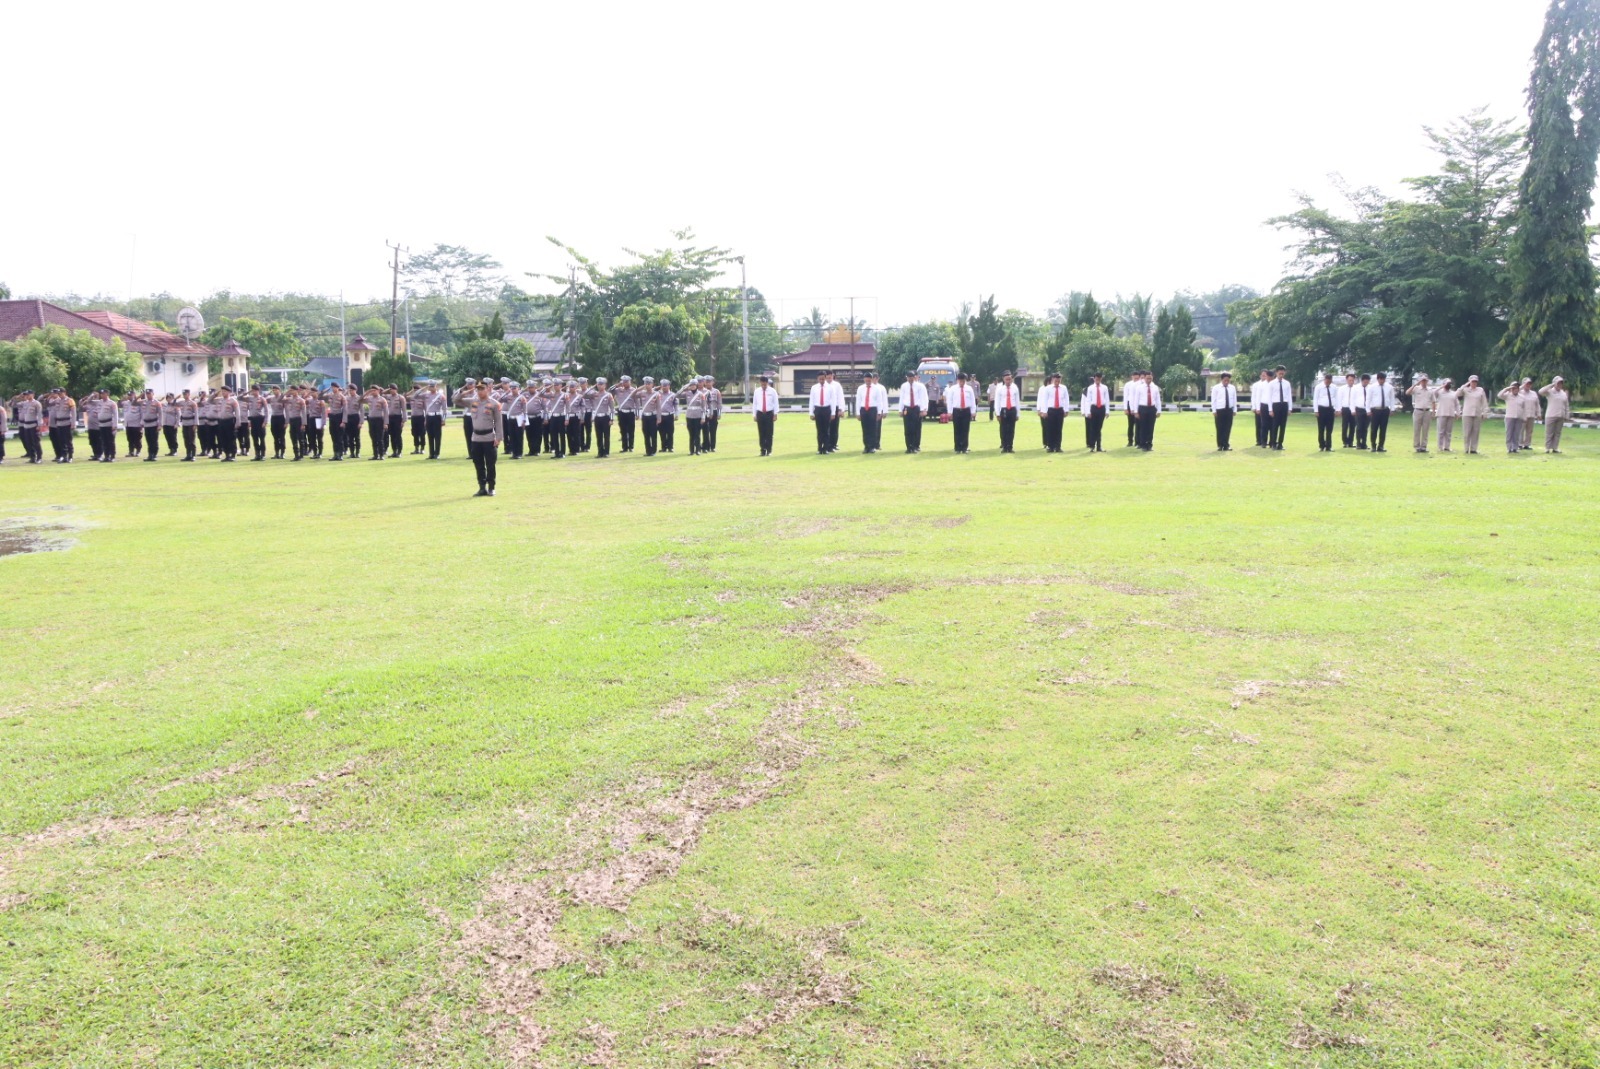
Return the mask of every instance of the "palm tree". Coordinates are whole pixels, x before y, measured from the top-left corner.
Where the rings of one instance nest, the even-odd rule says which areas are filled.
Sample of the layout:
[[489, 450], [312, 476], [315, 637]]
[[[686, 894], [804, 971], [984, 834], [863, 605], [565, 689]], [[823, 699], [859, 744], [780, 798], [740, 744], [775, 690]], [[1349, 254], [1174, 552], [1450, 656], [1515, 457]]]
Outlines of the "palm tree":
[[1113, 306], [1118, 317], [1118, 334], [1124, 336], [1136, 336], [1148, 341], [1154, 328], [1154, 312], [1153, 293], [1142, 296], [1136, 293], [1130, 298], [1124, 298], [1119, 294]]

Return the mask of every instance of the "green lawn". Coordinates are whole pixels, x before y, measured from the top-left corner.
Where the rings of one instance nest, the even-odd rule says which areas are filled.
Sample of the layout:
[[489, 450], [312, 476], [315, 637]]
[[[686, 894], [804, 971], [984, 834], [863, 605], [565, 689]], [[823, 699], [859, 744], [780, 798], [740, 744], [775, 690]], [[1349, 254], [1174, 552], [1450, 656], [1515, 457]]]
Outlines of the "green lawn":
[[973, 455], [951, 456], [949, 428], [929, 428], [923, 454], [860, 456], [853, 424], [839, 456], [816, 458], [804, 419], [780, 420], [777, 457], [758, 459], [749, 423], [729, 418], [719, 455], [504, 462], [497, 499], [479, 500], [454, 426], [445, 463], [4, 465], [2, 520], [52, 525], [71, 548], [0, 559], [7, 597], [0, 732], [0, 1065], [15, 1066], [1439, 1066], [1600, 1064], [1600, 772], [1595, 755], [1600, 603], [1600, 434], [1568, 431], [1569, 455], [1505, 457], [1491, 423], [1482, 456], [1415, 456], [1399, 420], [1387, 455], [1315, 452], [1311, 421], [1297, 416], [1285, 454], [1211, 452], [1209, 416], [1167, 415], [1151, 456], [1123, 449], [1045, 457], [1028, 422], [1020, 456], [1000, 456], [993, 423], [977, 424]]

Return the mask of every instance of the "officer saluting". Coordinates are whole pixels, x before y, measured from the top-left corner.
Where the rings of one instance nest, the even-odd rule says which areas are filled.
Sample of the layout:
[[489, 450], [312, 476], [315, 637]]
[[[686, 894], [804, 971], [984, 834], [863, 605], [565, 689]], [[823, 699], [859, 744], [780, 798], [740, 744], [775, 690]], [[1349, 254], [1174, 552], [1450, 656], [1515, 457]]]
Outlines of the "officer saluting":
[[495, 496], [496, 458], [499, 444], [502, 438], [501, 405], [491, 397], [487, 384], [478, 384], [474, 393], [464, 401], [463, 408], [470, 430], [469, 451], [473, 461], [479, 487], [475, 496]]

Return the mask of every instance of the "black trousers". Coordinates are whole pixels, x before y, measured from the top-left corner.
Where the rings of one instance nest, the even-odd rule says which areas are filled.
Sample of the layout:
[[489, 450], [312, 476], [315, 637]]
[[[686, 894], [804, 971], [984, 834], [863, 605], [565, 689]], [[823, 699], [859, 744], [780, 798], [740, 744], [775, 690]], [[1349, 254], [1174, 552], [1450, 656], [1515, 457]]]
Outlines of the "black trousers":
[[1347, 407], [1341, 410], [1341, 437], [1342, 445], [1347, 448], [1355, 446], [1356, 420], [1354, 412]]
[[1138, 420], [1137, 411], [1130, 409], [1125, 409], [1125, 413], [1127, 418], [1127, 445], [1131, 446], [1136, 445], [1138, 425]]
[[1015, 434], [1018, 416], [1017, 410], [1013, 408], [999, 410], [998, 417], [1002, 453], [1009, 453], [1014, 451]]
[[1231, 448], [1231, 433], [1234, 420], [1234, 409], [1222, 409], [1213, 412], [1214, 418], [1217, 448], [1222, 450]]
[[247, 423], [254, 448], [255, 456], [264, 456], [266, 447], [265, 416], [248, 417]]
[[1319, 451], [1331, 451], [1333, 443], [1333, 435], [1335, 411], [1332, 407], [1323, 406], [1316, 409]]
[[232, 459], [236, 457], [238, 452], [238, 431], [237, 420], [229, 418], [217, 420], [216, 427], [216, 432], [218, 439], [218, 445], [225, 458]]
[[167, 447], [168, 455], [175, 455], [178, 447], [178, 442], [177, 427], [174, 425], [167, 425], [163, 424], [162, 428], [164, 440]]
[[592, 412], [587, 412], [582, 416], [581, 433], [581, 447], [582, 451], [588, 451], [592, 446]]
[[769, 412], [756, 412], [755, 417], [760, 453], [764, 456], [771, 454], [773, 447], [775, 420], [775, 413]]
[[593, 439], [597, 457], [604, 458], [609, 456], [611, 448], [611, 431], [612, 417], [608, 416], [594, 415], [591, 420]]
[[272, 438], [274, 455], [277, 458], [282, 458], [285, 451], [285, 434], [287, 426], [285, 418], [281, 415], [272, 415], [270, 419], [270, 429]]
[[305, 421], [303, 417], [297, 417], [288, 419], [289, 440], [292, 452], [296, 458], [302, 457], [306, 451], [305, 442]]
[[209, 424], [203, 423], [198, 425], [197, 430], [201, 451], [205, 455], [212, 455], [218, 452], [216, 441], [216, 426], [214, 422]]
[[250, 432], [247, 420], [237, 419], [234, 422], [234, 433], [236, 453], [248, 453], [250, 444]]
[[1289, 416], [1290, 406], [1288, 402], [1279, 401], [1272, 403], [1269, 442], [1272, 448], [1279, 449], [1283, 448], [1284, 434]]
[[1356, 421], [1356, 443], [1358, 449], [1367, 449], [1368, 445], [1369, 415], [1365, 409], [1359, 409], [1355, 411]]
[[344, 416], [345, 432], [345, 442], [347, 454], [353, 457], [359, 457], [361, 450], [361, 417], [357, 414], [351, 413]]
[[865, 408], [859, 413], [864, 451], [875, 451], [880, 448], [881, 440], [881, 416], [876, 408]]
[[1100, 406], [1091, 406], [1089, 414], [1085, 417], [1086, 433], [1086, 447], [1091, 451], [1103, 451], [1103, 436], [1104, 426], [1108, 413], [1108, 409]]
[[[66, 427], [51, 426], [48, 431], [54, 458], [59, 460], [68, 458], [71, 454], [71, 448], [72, 428]], [[130, 432], [134, 436], [139, 436], [139, 431], [136, 429]]]
[[583, 438], [584, 424], [583, 417], [575, 415], [568, 417], [565, 428], [567, 448], [568, 453], [574, 455], [583, 451]]
[[[94, 428], [87, 428], [87, 434], [90, 443], [92, 459], [114, 458], [116, 437], [114, 429]], [[0, 444], [3, 444], [3, 437], [0, 437]]]
[[38, 428], [34, 427], [19, 427], [18, 434], [23, 447], [25, 456], [32, 460], [42, 460], [43, 456], [41, 438]]
[[687, 416], [685, 418], [691, 456], [702, 452], [703, 434], [703, 417]]
[[413, 415], [410, 419], [411, 431], [414, 451], [420, 452], [425, 448], [426, 430], [426, 421], [423, 415]]
[[1136, 445], [1147, 451], [1153, 448], [1153, 436], [1157, 413], [1156, 407], [1151, 405], [1141, 405], [1138, 409], [1138, 433], [1136, 439]]
[[383, 418], [373, 418], [369, 417], [367, 421], [369, 438], [371, 442], [373, 459], [382, 458], [386, 451], [386, 443], [385, 438], [387, 421]]
[[1265, 448], [1270, 442], [1270, 412], [1264, 407], [1253, 408], [1256, 432], [1256, 446]]
[[387, 422], [387, 433], [386, 442], [392, 456], [398, 457], [401, 453], [405, 419], [403, 415], [390, 415]]
[[660, 440], [660, 448], [666, 452], [674, 452], [674, 439], [676, 420], [676, 416], [670, 414], [659, 416], [657, 429]]
[[196, 447], [197, 427], [193, 425], [183, 425], [182, 431], [183, 444], [186, 458], [193, 460], [196, 454]]
[[462, 424], [466, 442], [470, 447], [473, 433], [471, 419], [464, 416]]
[[551, 417], [544, 421], [547, 452], [553, 457], [563, 457], [567, 456], [566, 443], [565, 417]]
[[497, 449], [497, 443], [493, 440], [482, 442], [469, 440], [469, 452], [474, 465], [476, 476], [480, 490], [491, 490], [495, 489]]
[[957, 453], [966, 453], [970, 446], [970, 429], [973, 413], [970, 408], [956, 408], [951, 411], [951, 419], [954, 435], [954, 448]]
[[1384, 449], [1386, 445], [1386, 435], [1391, 411], [1386, 408], [1377, 408], [1370, 413], [1370, 429], [1369, 433], [1371, 448], [1376, 449]]
[[717, 442], [717, 433], [720, 421], [720, 414], [711, 414], [706, 416], [702, 425], [702, 450], [715, 452]]
[[812, 417], [815, 425], [817, 448], [819, 454], [826, 454], [831, 447], [831, 436], [832, 408], [825, 406], [819, 406], [812, 409]]
[[346, 451], [345, 428], [342, 414], [330, 414], [328, 421], [329, 436], [331, 440], [336, 458], [342, 458]]
[[435, 458], [439, 457], [442, 440], [442, 429], [444, 420], [442, 415], [428, 415], [425, 420], [426, 446], [429, 452], [429, 456]]
[[527, 434], [527, 428], [518, 423], [518, 417], [505, 417], [503, 444], [503, 451], [512, 458], [519, 459], [523, 456]]
[[1061, 408], [1054, 408], [1043, 412], [1041, 420], [1042, 443], [1045, 450], [1052, 453], [1061, 451], [1064, 428], [1065, 410]]
[[634, 446], [636, 419], [636, 414], [631, 412], [619, 412], [617, 416], [617, 423], [620, 440], [620, 451], [624, 453], [631, 452]]
[[154, 459], [160, 452], [160, 425], [143, 427], [143, 434], [147, 459]]
[[[127, 438], [127, 451], [130, 456], [136, 456], [141, 452], [142, 442], [142, 427], [124, 427]], [[52, 441], [54, 436], [52, 433]]]
[[545, 444], [545, 421], [541, 416], [529, 415], [528, 424], [524, 429], [525, 451], [529, 456], [538, 456], [543, 452]]
[[912, 407], [904, 410], [902, 414], [903, 433], [907, 452], [920, 450], [923, 415], [920, 408]]
[[656, 455], [658, 447], [658, 415], [644, 414], [641, 418], [642, 431], [644, 439], [646, 457]]
[[828, 426], [829, 430], [829, 451], [836, 451], [839, 443], [840, 419], [842, 412], [838, 409], [832, 409], [833, 418], [830, 421]]
[[324, 453], [325, 432], [322, 426], [319, 426], [317, 417], [308, 417], [306, 424], [306, 451], [312, 458], [320, 458]]

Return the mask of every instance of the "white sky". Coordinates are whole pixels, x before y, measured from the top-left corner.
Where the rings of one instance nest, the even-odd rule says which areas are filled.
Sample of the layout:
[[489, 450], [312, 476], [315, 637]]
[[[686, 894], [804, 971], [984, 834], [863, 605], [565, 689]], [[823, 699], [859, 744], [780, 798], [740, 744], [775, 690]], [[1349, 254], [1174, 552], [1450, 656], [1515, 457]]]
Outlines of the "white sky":
[[0, 277], [18, 294], [54, 292], [171, 293], [194, 300], [215, 290], [344, 292], [352, 301], [388, 294], [386, 239], [420, 250], [442, 241], [493, 254], [513, 273], [565, 270], [566, 258], [543, 238], [551, 233], [609, 264], [627, 247], [656, 248], [681, 226], [747, 255], [751, 279], [788, 319], [818, 303], [841, 319], [853, 293], [858, 316], [880, 326], [946, 316], [981, 292], [1039, 314], [1063, 291], [1092, 287], [1098, 295], [1275, 282], [1284, 240], [1262, 221], [1292, 208], [1295, 189], [1333, 200], [1328, 173], [1386, 188], [1433, 165], [1422, 131], [1479, 106], [1516, 119], [1547, 0], [1356, 0], [1316, 4], [1261, 0], [1092, 5], [998, 0], [977, 5], [854, 3], [511, 4], [461, 0], [445, 5], [95, 3], [15, 5], [0, 90], [14, 135], [35, 147], [9, 153], [0, 181], [8, 216], [0, 234]]

